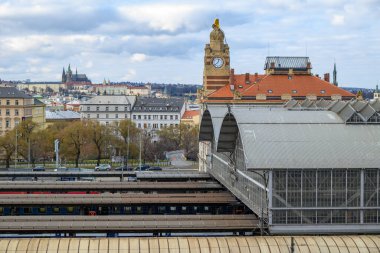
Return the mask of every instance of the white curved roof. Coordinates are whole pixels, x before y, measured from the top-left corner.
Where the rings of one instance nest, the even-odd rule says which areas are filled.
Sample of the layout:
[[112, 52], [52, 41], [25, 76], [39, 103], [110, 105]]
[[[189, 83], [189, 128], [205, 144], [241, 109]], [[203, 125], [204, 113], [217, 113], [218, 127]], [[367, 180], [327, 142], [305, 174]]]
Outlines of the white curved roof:
[[[135, 253], [139, 252], [148, 253], [163, 253], [182, 252], [217, 253], [221, 252], [240, 253], [254, 253], [258, 252], [265, 253], [275, 252], [280, 253], [290, 253], [291, 237], [284, 237], [280, 236], [248, 237], [240, 236], [238, 237], [171, 237], [151, 238], [147, 237], [139, 238], [52, 238], [0, 239], [0, 252], [5, 253], [26, 253], [30, 252], [59, 253], [70, 253], [74, 252], [85, 253]], [[347, 252], [380, 252], [380, 236], [294, 236], [294, 246], [295, 252], [310, 253], [317, 253], [328, 252], [332, 253]]]
[[[237, 131], [240, 133], [244, 148], [246, 167], [250, 169], [315, 168], [380, 168], [380, 124], [347, 124], [336, 112], [325, 110], [291, 110], [279, 107], [243, 107], [209, 106], [208, 110], [211, 115], [212, 125], [214, 132], [214, 139], [218, 151], [232, 151], [236, 141]], [[230, 112], [237, 124], [227, 120], [223, 123], [224, 117]], [[202, 123], [200, 136], [202, 140]]]

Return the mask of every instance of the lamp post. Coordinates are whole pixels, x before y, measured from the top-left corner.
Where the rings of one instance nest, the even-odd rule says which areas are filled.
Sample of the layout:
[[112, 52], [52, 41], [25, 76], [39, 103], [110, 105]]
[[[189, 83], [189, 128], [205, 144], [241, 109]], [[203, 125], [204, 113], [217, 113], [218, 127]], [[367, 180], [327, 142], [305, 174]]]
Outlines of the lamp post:
[[17, 154], [18, 150], [17, 152], [18, 140], [18, 131], [16, 126], [16, 134], [15, 149], [15, 169], [16, 171], [17, 163]]

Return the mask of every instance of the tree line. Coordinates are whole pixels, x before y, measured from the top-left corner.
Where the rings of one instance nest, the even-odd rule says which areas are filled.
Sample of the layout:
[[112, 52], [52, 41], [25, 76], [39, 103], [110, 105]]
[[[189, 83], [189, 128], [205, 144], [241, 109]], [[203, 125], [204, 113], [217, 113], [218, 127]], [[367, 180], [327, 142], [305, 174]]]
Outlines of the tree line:
[[54, 142], [57, 138], [60, 142], [60, 156], [62, 161], [73, 161], [78, 168], [80, 161], [89, 160], [96, 160], [98, 165], [102, 159], [109, 159], [113, 156], [123, 157], [125, 162], [126, 159], [138, 159], [140, 155], [140, 145], [141, 147], [141, 157], [143, 161], [153, 161], [165, 158], [164, 152], [183, 149], [187, 159], [196, 160], [198, 151], [198, 127], [185, 124], [181, 124], [177, 126], [171, 126], [161, 129], [156, 132], [157, 137], [150, 135], [152, 133], [136, 127], [135, 123], [130, 120], [123, 120], [107, 126], [96, 121], [88, 120], [69, 122], [58, 122], [51, 125], [44, 129], [39, 128], [37, 124], [30, 120], [25, 120], [12, 130], [5, 133], [0, 139], [0, 148], [3, 162], [5, 161], [6, 168], [9, 168], [12, 160], [16, 157], [27, 161], [31, 163], [33, 167], [37, 163], [51, 161], [55, 158], [54, 147]]

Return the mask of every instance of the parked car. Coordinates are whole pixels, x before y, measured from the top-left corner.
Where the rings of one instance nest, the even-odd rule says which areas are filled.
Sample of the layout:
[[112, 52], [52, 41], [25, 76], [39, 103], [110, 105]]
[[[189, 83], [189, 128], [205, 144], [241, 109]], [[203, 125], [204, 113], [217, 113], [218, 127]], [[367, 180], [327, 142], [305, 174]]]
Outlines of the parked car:
[[114, 169], [117, 171], [132, 171], [135, 169], [133, 167], [124, 165], [116, 168]]
[[157, 166], [153, 166], [155, 167], [151, 167], [147, 170], [152, 171], [162, 171], [162, 168]]
[[142, 167], [138, 166], [134, 169], [137, 171], [145, 171], [149, 169], [151, 167], [148, 165], [141, 165], [141, 166]]
[[37, 166], [33, 168], [32, 171], [37, 171], [35, 172], [41, 171], [45, 171], [45, 168], [42, 166]]
[[95, 170], [98, 171], [107, 171], [111, 170], [111, 165], [107, 164], [100, 164], [100, 165], [95, 167]]

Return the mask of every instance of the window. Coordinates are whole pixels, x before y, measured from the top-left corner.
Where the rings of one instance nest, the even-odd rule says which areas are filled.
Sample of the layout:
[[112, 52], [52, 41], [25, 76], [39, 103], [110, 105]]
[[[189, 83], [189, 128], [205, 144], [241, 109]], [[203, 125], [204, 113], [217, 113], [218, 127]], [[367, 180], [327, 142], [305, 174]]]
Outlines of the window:
[[90, 118], [90, 114], [87, 114], [87, 118]]
[[273, 91], [271, 90], [266, 91], [269, 93], [273, 93]]
[[138, 119], [141, 120], [141, 115], [138, 115]]
[[15, 120], [15, 126], [18, 126], [19, 124], [19, 120]]
[[6, 100], [6, 105], [10, 105], [10, 100]]
[[160, 119], [163, 120], [163, 115], [160, 115]]
[[10, 110], [8, 109], [6, 109], [6, 116], [10, 116]]
[[15, 116], [19, 116], [19, 110], [17, 109], [15, 109]]
[[109, 117], [109, 115], [107, 113], [106, 116], [107, 120]]
[[127, 111], [128, 109], [128, 107], [125, 107], [124, 110]]
[[116, 113], [115, 118], [118, 118], [118, 114], [117, 115]]
[[151, 116], [149, 114], [148, 116], [148, 120], [151, 120]]
[[87, 106], [87, 111], [90, 111], [90, 106]]
[[19, 101], [17, 100], [15, 100], [15, 105], [19, 105]]
[[295, 94], [297, 93], [297, 90], [292, 90], [292, 93]]
[[141, 123], [138, 123], [138, 128], [141, 128]]
[[133, 119], [136, 120], [136, 115], [133, 115]]
[[175, 115], [175, 119], [178, 120], [178, 115]]
[[109, 124], [109, 122], [106, 122], [106, 126], [110, 125]]
[[115, 109], [115, 111], [118, 111], [118, 106], [116, 106]]
[[97, 118], [99, 118], [99, 114], [97, 114]]
[[321, 90], [320, 92], [321, 94], [325, 94], [326, 91], [325, 90]]
[[128, 119], [128, 114], [125, 114], [125, 118]]
[[99, 111], [99, 106], [97, 106], [96, 109], [96, 111]]
[[173, 115], [170, 115], [170, 120], [173, 120]]
[[106, 110], [107, 111], [109, 111], [109, 107], [107, 105]]
[[167, 120], [167, 115], [164, 115], [164, 119]]
[[148, 119], [147, 118], [147, 115], [144, 115], [144, 120]]
[[6, 120], [6, 128], [10, 128], [10, 120]]

